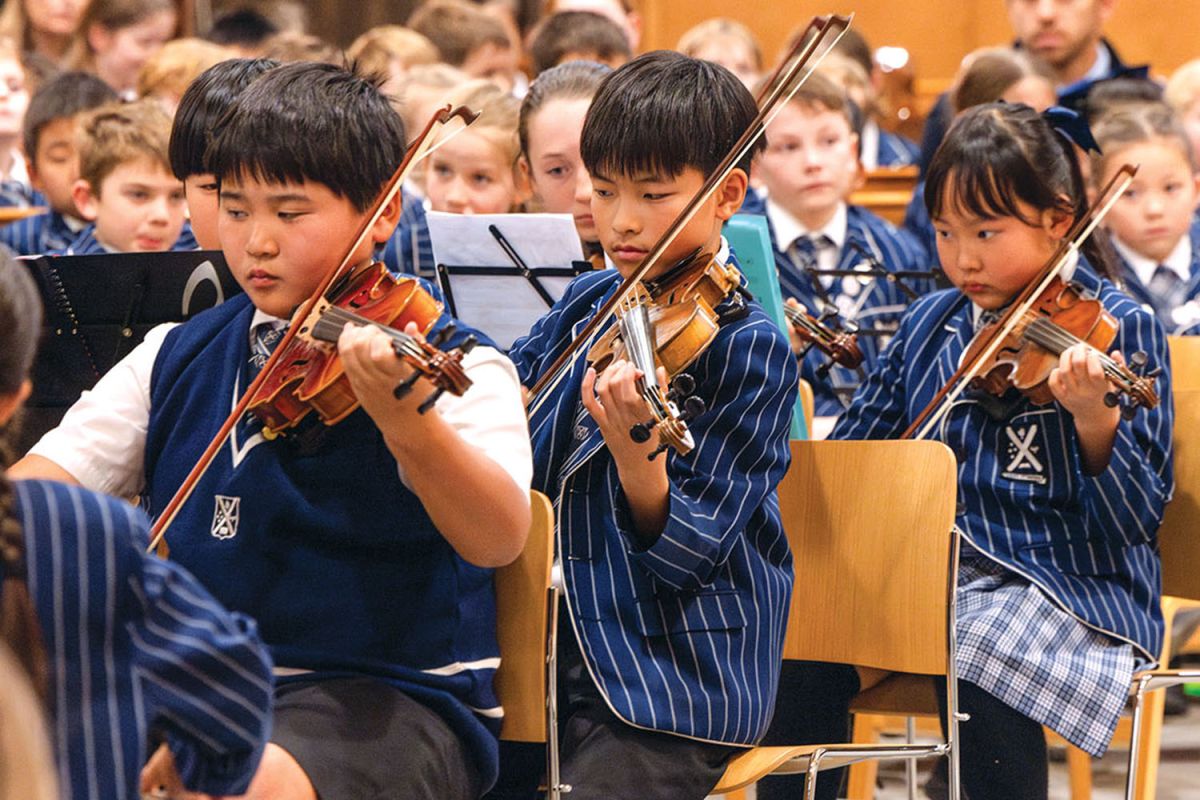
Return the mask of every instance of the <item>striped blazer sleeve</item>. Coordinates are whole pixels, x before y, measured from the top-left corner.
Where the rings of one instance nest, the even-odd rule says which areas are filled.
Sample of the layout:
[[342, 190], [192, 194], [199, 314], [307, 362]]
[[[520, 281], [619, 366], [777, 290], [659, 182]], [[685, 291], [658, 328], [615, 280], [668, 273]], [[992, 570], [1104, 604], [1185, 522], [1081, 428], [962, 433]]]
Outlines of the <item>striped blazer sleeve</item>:
[[623, 491], [617, 491], [617, 521], [634, 561], [663, 583], [680, 590], [694, 590], [712, 584], [714, 573], [726, 562], [730, 549], [744, 542], [742, 535], [750, 520], [776, 488], [789, 463], [788, 441], [791, 411], [798, 388], [797, 366], [786, 337], [763, 315], [730, 336], [719, 338], [702, 356], [694, 374], [716, 376], [716, 387], [702, 386], [699, 394], [708, 401], [709, 412], [699, 416], [690, 424], [697, 448], [688, 458], [671, 458], [668, 523], [659, 538], [644, 551], [636, 548]]
[[1138, 409], [1132, 419], [1119, 422], [1108, 467], [1097, 476], [1083, 476], [1082, 500], [1089, 517], [1108, 541], [1117, 546], [1155, 542], [1164, 507], [1173, 494], [1173, 480], [1171, 436], [1174, 418], [1167, 344], [1163, 326], [1154, 316], [1112, 289], [1106, 297], [1122, 297], [1112, 305], [1123, 314], [1117, 339], [1112, 347], [1127, 356], [1139, 351], [1147, 356], [1146, 373], [1161, 368], [1154, 384], [1161, 403], [1154, 409]]
[[217, 795], [237, 795], [247, 790], [269, 737], [272, 697], [271, 660], [259, 639], [254, 621], [243, 615], [225, 610], [190, 574], [177, 565], [144, 554], [136, 542], [131, 542], [126, 580], [134, 600], [127, 626], [133, 649], [134, 668], [141, 680], [147, 709], [156, 714], [158, 727], [164, 731], [184, 786], [191, 791]]

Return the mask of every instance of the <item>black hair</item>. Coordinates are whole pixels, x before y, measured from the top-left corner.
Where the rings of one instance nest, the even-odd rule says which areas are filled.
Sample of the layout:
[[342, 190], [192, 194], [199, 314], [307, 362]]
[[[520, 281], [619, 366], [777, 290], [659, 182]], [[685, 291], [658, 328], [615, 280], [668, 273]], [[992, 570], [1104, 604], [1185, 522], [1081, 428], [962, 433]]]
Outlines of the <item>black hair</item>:
[[169, 161], [175, 177], [182, 181], [193, 175], [209, 172], [204, 161], [210, 133], [215, 123], [241, 93], [259, 76], [277, 66], [278, 62], [267, 59], [231, 59], [217, 64], [204, 71], [190, 85], [181, 98], [175, 114], [168, 147]]
[[545, 105], [554, 99], [592, 99], [606, 76], [613, 72], [610, 67], [590, 61], [572, 61], [551, 68], [539, 74], [529, 87], [521, 105], [518, 131], [521, 151], [528, 158], [528, 127], [533, 116]]
[[252, 48], [260, 46], [265, 40], [280, 32], [279, 27], [261, 13], [252, 9], [242, 8], [224, 14], [217, 18], [205, 38], [214, 43], [229, 46], [242, 46]]
[[89, 73], [81, 72], [68, 72], [59, 75], [42, 86], [30, 101], [23, 123], [23, 144], [26, 155], [31, 159], [35, 158], [41, 134], [45, 127], [55, 120], [73, 117], [78, 114], [118, 100], [118, 94], [101, 79]]
[[[23, 529], [15, 511], [15, 492], [9, 478], [0, 471], [0, 639], [11, 646], [41, 697], [45, 699], [48, 676], [45, 650], [33, 600], [29, 591]], [[42, 304], [33, 280], [25, 266], [14, 259], [6, 251], [0, 252], [0, 330], [4, 331], [5, 347], [0, 349], [0, 393], [10, 395], [19, 391], [31, 372], [41, 330]], [[18, 426], [14, 418], [4, 429], [0, 438], [0, 453], [5, 465], [10, 464]]]
[[[757, 115], [758, 109], [748, 89], [725, 67], [665, 50], [643, 54], [609, 75], [601, 84], [586, 116], [581, 138], [581, 157], [591, 174], [636, 176], [647, 173], [674, 177], [690, 166], [707, 176], [711, 175]], [[749, 174], [752, 156], [765, 145], [762, 136], [737, 166]]]
[[[948, 206], [984, 219], [1013, 217], [1033, 226], [1039, 221], [1027, 217], [1018, 204], [1023, 203], [1037, 211], [1055, 209], [1069, 214], [1076, 223], [1088, 213], [1087, 194], [1074, 144], [1048, 124], [1039, 113], [1026, 105], [998, 102], [976, 106], [965, 111], [955, 120], [927, 169], [924, 201], [931, 218], [936, 219]], [[1111, 257], [1099, 231], [1088, 238], [1082, 249], [1094, 269], [1106, 276], [1114, 275]]]
[[318, 182], [365, 212], [405, 157], [404, 123], [375, 84], [340, 67], [316, 62], [297, 62], [272, 69], [248, 86], [216, 123], [205, 159], [208, 170], [221, 181], [248, 177], [271, 183]]

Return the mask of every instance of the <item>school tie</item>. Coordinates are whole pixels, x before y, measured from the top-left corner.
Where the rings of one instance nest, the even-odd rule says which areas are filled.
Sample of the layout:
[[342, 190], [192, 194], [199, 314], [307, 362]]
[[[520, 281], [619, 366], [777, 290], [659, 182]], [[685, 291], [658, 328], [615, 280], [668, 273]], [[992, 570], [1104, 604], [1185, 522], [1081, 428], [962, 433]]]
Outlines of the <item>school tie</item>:
[[256, 325], [252, 331], [251, 335], [249, 363], [249, 379], [253, 380], [265, 365], [271, 354], [283, 336], [286, 324], [280, 321], [263, 322]]
[[[832, 239], [822, 233], [797, 237], [789, 248], [789, 255], [794, 265], [802, 272], [820, 268], [819, 256], [822, 251], [834, 245]], [[823, 287], [828, 288], [833, 284], [833, 276], [821, 275], [819, 279]]]
[[1158, 305], [1169, 310], [1179, 305], [1182, 300], [1182, 296], [1185, 285], [1183, 280], [1176, 272], [1165, 265], [1160, 264], [1156, 268], [1149, 282], [1147, 289]]

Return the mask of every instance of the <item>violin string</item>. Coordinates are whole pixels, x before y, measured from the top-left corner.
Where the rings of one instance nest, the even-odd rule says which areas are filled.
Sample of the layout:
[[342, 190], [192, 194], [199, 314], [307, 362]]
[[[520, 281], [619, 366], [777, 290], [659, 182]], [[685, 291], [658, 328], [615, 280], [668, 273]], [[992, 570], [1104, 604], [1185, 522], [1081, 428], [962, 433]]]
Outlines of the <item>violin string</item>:
[[379, 324], [372, 320], [347, 310], [330, 306], [314, 326], [313, 336], [335, 342], [338, 336], [346, 323], [373, 326], [387, 334], [396, 342], [406, 355], [423, 360], [424, 354], [411, 336], [401, 331]]
[[[1031, 340], [1055, 353], [1060, 354], [1071, 346], [1082, 343], [1087, 344], [1085, 341], [1046, 318], [1032, 320], [1025, 333]], [[1129, 377], [1118, 363], [1106, 354], [1089, 344], [1089, 348], [1098, 355], [1101, 365], [1108, 376], [1123, 384], [1130, 383]]]

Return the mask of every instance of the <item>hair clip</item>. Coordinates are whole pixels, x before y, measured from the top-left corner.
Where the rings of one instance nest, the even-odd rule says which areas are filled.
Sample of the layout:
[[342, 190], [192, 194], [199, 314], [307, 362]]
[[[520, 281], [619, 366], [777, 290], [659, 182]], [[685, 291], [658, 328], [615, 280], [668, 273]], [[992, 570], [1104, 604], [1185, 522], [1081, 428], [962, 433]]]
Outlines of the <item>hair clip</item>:
[[1077, 112], [1060, 106], [1053, 106], [1042, 112], [1042, 118], [1055, 130], [1086, 152], [1093, 151], [1100, 155], [1101, 150], [1091, 131], [1086, 118]]

